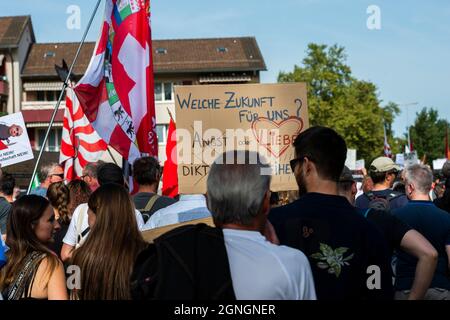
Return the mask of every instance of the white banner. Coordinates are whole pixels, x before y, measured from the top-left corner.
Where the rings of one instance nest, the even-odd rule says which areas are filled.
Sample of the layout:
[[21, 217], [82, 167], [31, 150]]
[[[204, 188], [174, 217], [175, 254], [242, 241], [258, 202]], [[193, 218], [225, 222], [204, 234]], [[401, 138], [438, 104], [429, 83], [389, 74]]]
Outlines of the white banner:
[[5, 116], [0, 118], [0, 163], [3, 168], [11, 165], [29, 160], [34, 158], [22, 113], [17, 113]]

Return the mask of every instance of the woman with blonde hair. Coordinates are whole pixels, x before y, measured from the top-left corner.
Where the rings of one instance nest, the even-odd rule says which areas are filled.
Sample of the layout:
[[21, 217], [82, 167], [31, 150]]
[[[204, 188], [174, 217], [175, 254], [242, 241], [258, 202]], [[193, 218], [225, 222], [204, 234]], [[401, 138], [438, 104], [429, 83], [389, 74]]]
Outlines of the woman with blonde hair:
[[10, 300], [33, 299], [67, 300], [67, 293], [64, 268], [59, 259], [47, 246], [53, 239], [53, 234], [59, 227], [52, 208], [47, 199], [34, 195], [27, 195], [17, 200], [12, 206], [12, 210], [8, 220], [6, 244], [9, 248], [6, 265], [0, 271], [0, 290], [4, 299]]
[[105, 184], [96, 190], [89, 199], [88, 206], [88, 218], [90, 231], [84, 244], [74, 252], [71, 264], [79, 266], [81, 274], [81, 289], [72, 291], [70, 298], [84, 300], [126, 300], [131, 299], [130, 288], [130, 278], [135, 260], [140, 252], [147, 246], [138, 229], [133, 205], [130, 196], [123, 186], [115, 184]]

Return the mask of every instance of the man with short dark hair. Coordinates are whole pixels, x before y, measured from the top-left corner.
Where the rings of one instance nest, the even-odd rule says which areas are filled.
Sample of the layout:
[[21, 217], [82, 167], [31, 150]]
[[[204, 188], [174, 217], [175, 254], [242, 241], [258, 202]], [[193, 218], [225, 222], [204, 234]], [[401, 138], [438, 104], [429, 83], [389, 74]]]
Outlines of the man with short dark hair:
[[362, 209], [366, 209], [370, 207], [377, 207], [382, 210], [381, 206], [385, 208], [386, 210], [398, 208], [405, 206], [408, 202], [406, 195], [392, 190], [393, 185], [400, 170], [400, 167], [393, 162], [393, 160], [387, 157], [377, 157], [372, 163], [369, 169], [369, 173], [374, 185], [372, 190], [361, 195], [356, 200], [356, 207]]
[[[411, 201], [405, 206], [399, 209], [393, 210], [393, 214], [419, 232], [431, 243], [438, 253], [437, 266], [430, 287], [425, 295], [425, 299], [432, 300], [450, 300], [450, 280], [449, 276], [450, 266], [450, 215], [446, 212], [436, 207], [429, 199], [429, 192], [431, 188], [433, 180], [433, 176], [431, 171], [426, 165], [416, 164], [405, 168], [405, 176], [407, 196]], [[397, 276], [395, 281], [396, 299], [406, 299], [410, 296], [416, 269], [417, 259], [405, 252], [399, 251], [397, 255], [398, 259], [396, 269]]]
[[40, 186], [32, 190], [31, 190], [30, 194], [40, 195], [38, 196], [46, 197], [48, 187], [53, 183], [63, 181], [64, 179], [64, 171], [62, 167], [57, 163], [51, 163], [49, 164], [43, 165], [38, 173], [38, 177], [40, 182]]
[[136, 160], [133, 165], [133, 178], [139, 186], [137, 195], [136, 193], [133, 198], [136, 209], [140, 211], [143, 216], [145, 222], [149, 219], [152, 214], [158, 210], [166, 207], [176, 202], [174, 199], [167, 197], [158, 195], [157, 193], [162, 171], [160, 164], [154, 157], [143, 157]]
[[[390, 262], [385, 241], [379, 231], [362, 216], [357, 213], [355, 208], [343, 197], [339, 196], [337, 183], [343, 169], [347, 153], [346, 142], [333, 129], [322, 127], [313, 127], [301, 133], [294, 141], [295, 157], [290, 164], [297, 181], [301, 195], [299, 199], [288, 205], [272, 209], [269, 217], [282, 244], [297, 248], [304, 252], [310, 261], [315, 281], [318, 300], [333, 300], [392, 299], [392, 292]], [[371, 280], [372, 272], [376, 272], [376, 281]]]

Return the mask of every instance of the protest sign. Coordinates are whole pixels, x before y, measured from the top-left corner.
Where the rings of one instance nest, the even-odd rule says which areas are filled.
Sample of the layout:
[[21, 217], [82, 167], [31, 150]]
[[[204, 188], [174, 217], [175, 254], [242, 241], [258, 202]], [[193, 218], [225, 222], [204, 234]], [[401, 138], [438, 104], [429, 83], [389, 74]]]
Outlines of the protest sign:
[[347, 149], [347, 155], [345, 164], [351, 171], [356, 170], [356, 149]]
[[418, 158], [417, 151], [412, 151], [414, 152], [406, 153], [404, 155], [404, 166], [405, 168], [412, 165], [420, 163]]
[[224, 152], [235, 150], [245, 150], [256, 151], [263, 155], [270, 167], [272, 176], [271, 191], [297, 190], [295, 178], [289, 165], [289, 161], [294, 158], [293, 142], [297, 135], [309, 127], [306, 86], [304, 83], [288, 83], [286, 84], [260, 84], [193, 86], [175, 86], [175, 100], [177, 127], [176, 131], [179, 192], [183, 194], [205, 193], [207, 176], [210, 166], [217, 157]]
[[400, 154], [396, 154], [396, 159], [395, 163], [401, 166], [402, 167], [403, 167], [405, 162], [405, 158], [403, 153], [398, 153]]
[[363, 159], [358, 160], [356, 161], [355, 170], [359, 170], [357, 171], [364, 169], [365, 167], [365, 160]]
[[27, 132], [22, 114], [20, 113], [16, 113], [11, 115], [5, 116], [0, 118], [0, 163], [2, 167], [4, 167], [29, 160], [34, 158]]
[[439, 159], [433, 160], [433, 169], [436, 170], [441, 170], [446, 162], [448, 160], [445, 158], [441, 158], [443, 159]]

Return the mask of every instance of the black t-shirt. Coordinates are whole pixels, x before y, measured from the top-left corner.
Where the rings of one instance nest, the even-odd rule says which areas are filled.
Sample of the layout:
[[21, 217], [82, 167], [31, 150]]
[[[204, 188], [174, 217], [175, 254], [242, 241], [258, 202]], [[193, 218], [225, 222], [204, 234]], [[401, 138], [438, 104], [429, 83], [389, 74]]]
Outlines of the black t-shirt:
[[394, 250], [399, 249], [402, 240], [405, 234], [412, 229], [410, 226], [389, 212], [380, 210], [370, 209], [357, 209], [359, 213], [365, 216], [367, 220], [373, 223], [384, 236], [384, 237], [387, 242], [390, 255], [394, 254]]
[[150, 199], [154, 194], [155, 193], [151, 193], [143, 192], [141, 193], [137, 193], [133, 198], [134, 203], [137, 210], [139, 210], [144, 217], [145, 217], [144, 220], [147, 221], [151, 215], [157, 211], [170, 205], [176, 202], [176, 200], [175, 199], [163, 196], [160, 196], [156, 201], [151, 209], [152, 210], [147, 211], [141, 210], [145, 208]]
[[[316, 291], [318, 299], [325, 300], [357, 300], [392, 299], [393, 295], [390, 262], [387, 246], [382, 234], [353, 207], [344, 197], [314, 193], [308, 193], [296, 201], [288, 205], [272, 209], [269, 215], [269, 219], [272, 223], [280, 240], [281, 244], [290, 246], [301, 250], [309, 259], [314, 277]], [[367, 283], [370, 277], [376, 273], [380, 289], [369, 289]], [[370, 266], [377, 266], [379, 272], [373, 270]]]

